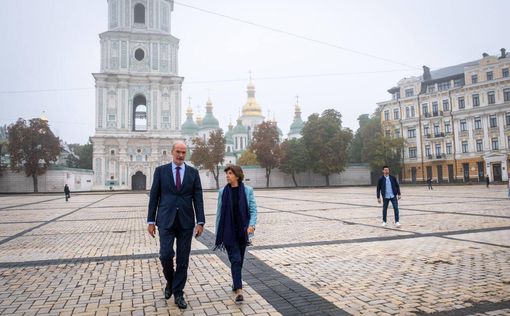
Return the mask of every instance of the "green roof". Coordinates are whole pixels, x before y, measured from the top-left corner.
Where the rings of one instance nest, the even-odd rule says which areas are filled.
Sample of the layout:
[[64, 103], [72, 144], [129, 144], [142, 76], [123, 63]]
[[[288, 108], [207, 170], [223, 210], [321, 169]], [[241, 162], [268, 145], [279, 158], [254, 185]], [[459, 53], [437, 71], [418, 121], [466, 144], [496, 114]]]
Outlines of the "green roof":
[[305, 123], [303, 122], [301, 118], [295, 118], [293, 122], [290, 127], [290, 133], [292, 134], [296, 133], [300, 133], [302, 129], [303, 128]]
[[203, 128], [219, 128], [219, 122], [214, 116], [212, 113], [207, 113], [203, 119], [201, 126]]
[[192, 135], [196, 134], [199, 129], [199, 126], [195, 123], [191, 117], [188, 117], [181, 127], [183, 133], [187, 135]]

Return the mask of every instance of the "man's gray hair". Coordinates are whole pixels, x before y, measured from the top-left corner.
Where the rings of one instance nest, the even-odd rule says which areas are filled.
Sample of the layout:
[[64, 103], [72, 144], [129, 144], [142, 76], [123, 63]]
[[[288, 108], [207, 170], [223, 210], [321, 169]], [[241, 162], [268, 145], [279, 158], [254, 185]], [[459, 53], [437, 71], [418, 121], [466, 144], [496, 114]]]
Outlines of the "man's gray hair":
[[176, 145], [178, 144], [182, 144], [186, 146], [187, 147], [185, 143], [186, 142], [181, 141], [177, 141], [173, 143], [171, 150], [173, 152], [175, 148]]

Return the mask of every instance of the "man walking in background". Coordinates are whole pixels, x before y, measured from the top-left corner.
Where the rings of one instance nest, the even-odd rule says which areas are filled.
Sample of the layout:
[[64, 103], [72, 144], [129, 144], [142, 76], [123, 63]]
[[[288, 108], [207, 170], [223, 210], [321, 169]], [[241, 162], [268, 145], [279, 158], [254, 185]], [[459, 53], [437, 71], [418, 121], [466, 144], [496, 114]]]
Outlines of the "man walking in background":
[[[148, 232], [154, 239], [156, 230], [155, 226], [158, 226], [160, 242], [160, 259], [167, 284], [164, 291], [164, 299], [169, 299], [173, 293], [175, 303], [181, 309], [188, 308], [185, 300], [183, 291], [186, 281], [193, 234], [195, 228], [195, 238], [202, 234], [205, 221], [202, 189], [198, 170], [184, 163], [186, 155], [186, 145], [182, 142], [176, 142], [172, 148], [172, 163], [160, 166], [155, 169], [150, 195], [148, 211]], [[174, 272], [173, 260], [176, 256], [176, 268]], [[173, 250], [175, 240], [176, 242], [176, 251]]]
[[394, 210], [395, 222], [395, 226], [400, 227], [399, 218], [398, 200], [401, 198], [401, 194], [399, 184], [397, 180], [394, 176], [390, 175], [390, 171], [388, 166], [383, 166], [383, 176], [380, 177], [377, 184], [377, 191], [376, 191], [378, 203], [381, 203], [381, 193], [383, 197], [383, 221], [382, 225], [385, 226], [387, 225], [387, 210], [389, 202], [391, 201]]

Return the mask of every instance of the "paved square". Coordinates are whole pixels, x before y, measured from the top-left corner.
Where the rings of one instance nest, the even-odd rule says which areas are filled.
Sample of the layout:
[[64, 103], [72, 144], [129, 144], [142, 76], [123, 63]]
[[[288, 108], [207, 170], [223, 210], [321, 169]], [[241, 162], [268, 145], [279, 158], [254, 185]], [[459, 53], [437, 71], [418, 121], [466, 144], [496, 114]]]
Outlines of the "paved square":
[[389, 226], [381, 227], [381, 206], [376, 202], [374, 187], [357, 187], [313, 189], [256, 190], [259, 218], [254, 246], [247, 249], [244, 272], [246, 302], [236, 305], [232, 300], [228, 260], [223, 252], [212, 251], [217, 192], [205, 192], [207, 229], [203, 237], [193, 240], [188, 282], [184, 290], [190, 307], [182, 312], [170, 301], [163, 300], [164, 280], [158, 258], [159, 244], [146, 233], [146, 212], [148, 197], [146, 193], [76, 194], [66, 204], [63, 195], [0, 196], [0, 314], [5, 315], [145, 315], [345, 315], [349, 314], [446, 315], [510, 315], [510, 200], [506, 199], [505, 186], [436, 186], [432, 192], [423, 187], [402, 187], [403, 197], [400, 203], [402, 228], [393, 226], [393, 210], [389, 209]]

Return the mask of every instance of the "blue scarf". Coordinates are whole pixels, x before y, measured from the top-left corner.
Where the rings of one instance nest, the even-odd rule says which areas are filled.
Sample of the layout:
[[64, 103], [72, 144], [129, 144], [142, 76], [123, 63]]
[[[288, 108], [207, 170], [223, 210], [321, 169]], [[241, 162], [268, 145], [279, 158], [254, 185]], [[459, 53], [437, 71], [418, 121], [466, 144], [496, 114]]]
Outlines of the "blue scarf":
[[[238, 192], [239, 196], [233, 196], [232, 192], [232, 188], [230, 184], [226, 185], [223, 191], [221, 199], [222, 199], [221, 215], [215, 243], [215, 249], [223, 249], [227, 246], [233, 246], [237, 241], [246, 243], [248, 240], [247, 230], [249, 223], [248, 203], [246, 197], [244, 184], [240, 181]], [[232, 199], [235, 198], [239, 199], [239, 220], [238, 227], [235, 227], [233, 204]], [[239, 235], [235, 235], [237, 231]]]

